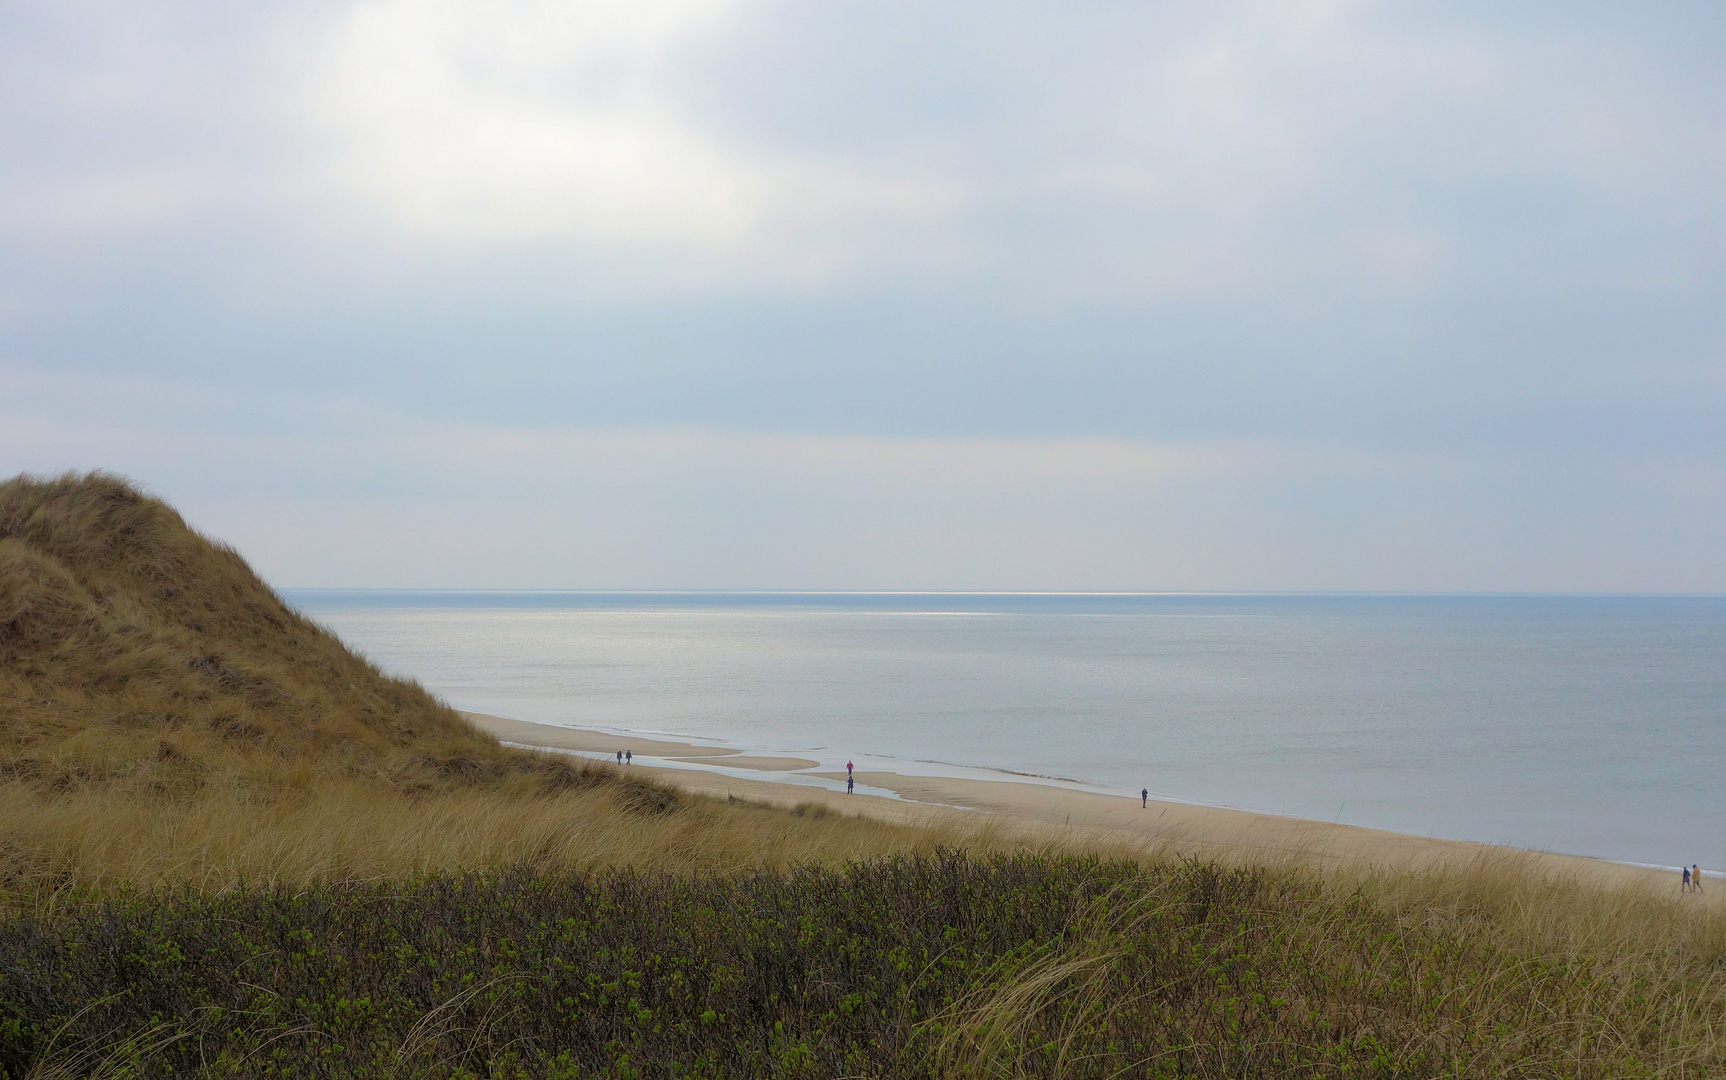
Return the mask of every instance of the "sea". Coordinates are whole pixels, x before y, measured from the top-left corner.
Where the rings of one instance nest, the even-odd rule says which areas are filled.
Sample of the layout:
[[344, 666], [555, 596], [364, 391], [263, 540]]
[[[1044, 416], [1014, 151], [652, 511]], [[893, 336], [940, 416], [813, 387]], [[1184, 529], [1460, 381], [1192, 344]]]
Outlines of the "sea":
[[1726, 867], [1726, 597], [370, 591], [296, 590], [285, 598], [391, 673], [415, 678], [456, 707], [545, 723], [693, 739], [868, 768], [1076, 781], [1095, 788], [1413, 833], [1650, 864]]

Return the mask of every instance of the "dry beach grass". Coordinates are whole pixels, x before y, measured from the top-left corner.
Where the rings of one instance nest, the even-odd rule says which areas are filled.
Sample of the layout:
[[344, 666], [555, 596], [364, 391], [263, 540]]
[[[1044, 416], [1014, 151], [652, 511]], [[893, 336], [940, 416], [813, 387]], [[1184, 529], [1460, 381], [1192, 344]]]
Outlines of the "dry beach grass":
[[280, 601], [238, 555], [197, 535], [168, 507], [112, 477], [98, 475], [0, 484], [0, 875], [15, 887], [188, 882], [219, 888], [246, 881], [290, 884], [521, 864], [550, 868], [631, 865], [726, 868], [865, 856], [932, 842], [932, 837], [863, 820], [769, 814], [690, 800], [596, 764], [503, 747], [412, 683], [388, 677]]
[[680, 792], [610, 767], [502, 746], [412, 684], [389, 678], [281, 603], [236, 554], [197, 536], [171, 509], [109, 476], [0, 484], [0, 1076], [1244, 1076], [1710, 1076], [1726, 1074], [1726, 923], [1712, 893], [1691, 897], [1566, 874], [1552, 862], [1484, 848], [1445, 862], [1389, 866], [1284, 852], [1197, 850], [1153, 837], [932, 811], [893, 820]]

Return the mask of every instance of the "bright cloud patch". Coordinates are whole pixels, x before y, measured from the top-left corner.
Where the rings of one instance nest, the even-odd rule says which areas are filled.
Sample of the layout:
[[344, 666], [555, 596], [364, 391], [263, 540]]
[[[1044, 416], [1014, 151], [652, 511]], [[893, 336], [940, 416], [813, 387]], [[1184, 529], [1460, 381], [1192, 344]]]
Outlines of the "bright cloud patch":
[[763, 180], [684, 124], [654, 90], [654, 75], [670, 48], [711, 23], [718, 12], [705, 0], [477, 3], [472, 0], [376, 0], [351, 10], [330, 42], [312, 98], [312, 117], [339, 140], [338, 176], [344, 187], [375, 202], [415, 233], [483, 238], [583, 237], [604, 240], [724, 240], [746, 232], [763, 205]]

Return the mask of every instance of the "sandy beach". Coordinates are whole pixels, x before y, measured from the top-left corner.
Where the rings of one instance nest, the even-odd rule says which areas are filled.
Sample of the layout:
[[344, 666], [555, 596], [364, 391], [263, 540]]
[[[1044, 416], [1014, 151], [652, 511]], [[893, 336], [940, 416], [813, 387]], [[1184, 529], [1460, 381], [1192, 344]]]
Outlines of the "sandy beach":
[[[1390, 867], [1457, 864], [1508, 850], [1482, 844], [1409, 835], [1349, 825], [1151, 799], [1147, 807], [1140, 800], [1030, 779], [915, 775], [886, 771], [857, 771], [858, 795], [797, 783], [785, 775], [815, 777], [843, 784], [845, 772], [812, 771], [819, 763], [804, 758], [753, 754], [725, 747], [532, 723], [478, 713], [463, 713], [471, 722], [501, 739], [518, 744], [599, 754], [628, 750], [635, 756], [635, 766], [661, 782], [695, 794], [744, 798], [786, 807], [814, 804], [833, 810], [907, 823], [950, 822], [955, 814], [982, 812], [1038, 835], [1079, 832], [1098, 840], [1156, 841], [1198, 854], [1252, 853], [1261, 857], [1343, 861]], [[1585, 857], [1541, 852], [1516, 852], [1548, 872], [1572, 875], [1599, 883], [1664, 888], [1672, 884], [1670, 873]], [[776, 779], [735, 776], [712, 767], [782, 774]], [[892, 793], [896, 798], [866, 794], [871, 789]]]

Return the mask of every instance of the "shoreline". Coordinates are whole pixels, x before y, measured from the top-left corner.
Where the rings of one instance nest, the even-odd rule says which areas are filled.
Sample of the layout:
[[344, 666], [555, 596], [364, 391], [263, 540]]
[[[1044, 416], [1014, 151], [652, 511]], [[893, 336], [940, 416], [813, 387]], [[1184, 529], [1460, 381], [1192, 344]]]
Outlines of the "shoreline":
[[1602, 885], [1661, 889], [1674, 886], [1673, 871], [1595, 858], [1412, 835], [1358, 826], [1153, 798], [1143, 807], [1138, 798], [1069, 781], [954, 767], [965, 775], [909, 772], [899, 768], [860, 766], [856, 771], [857, 795], [844, 794], [844, 770], [827, 770], [809, 758], [757, 752], [699, 742], [534, 723], [481, 713], [461, 712], [470, 722], [504, 742], [610, 760], [617, 750], [633, 753], [635, 764], [658, 781], [693, 794], [742, 798], [787, 808], [805, 804], [904, 824], [933, 824], [978, 812], [1046, 838], [1052, 830], [1100, 842], [1163, 843], [1180, 850], [1216, 855], [1232, 853], [1395, 868], [1417, 868], [1468, 863], [1510, 854], [1554, 875], [1584, 877]]

